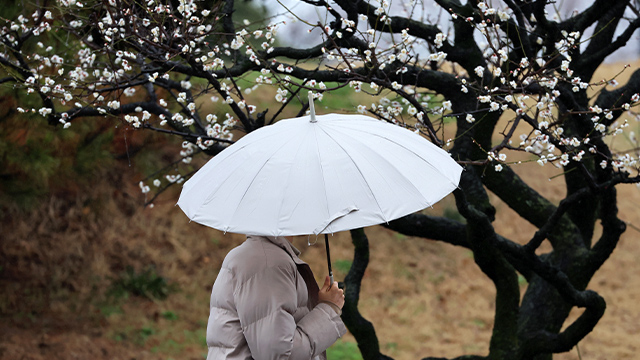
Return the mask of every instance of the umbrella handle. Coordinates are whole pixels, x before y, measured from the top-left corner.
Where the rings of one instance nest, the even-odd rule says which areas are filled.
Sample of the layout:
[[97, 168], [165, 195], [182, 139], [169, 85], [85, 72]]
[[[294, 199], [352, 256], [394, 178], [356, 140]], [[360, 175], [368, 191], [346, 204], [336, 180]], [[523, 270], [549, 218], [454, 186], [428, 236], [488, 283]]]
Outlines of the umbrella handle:
[[332, 286], [334, 282], [334, 279], [331, 265], [330, 252], [329, 245], [328, 234], [324, 234], [325, 236], [325, 240], [326, 250], [327, 256], [328, 268], [330, 279], [330, 286]]

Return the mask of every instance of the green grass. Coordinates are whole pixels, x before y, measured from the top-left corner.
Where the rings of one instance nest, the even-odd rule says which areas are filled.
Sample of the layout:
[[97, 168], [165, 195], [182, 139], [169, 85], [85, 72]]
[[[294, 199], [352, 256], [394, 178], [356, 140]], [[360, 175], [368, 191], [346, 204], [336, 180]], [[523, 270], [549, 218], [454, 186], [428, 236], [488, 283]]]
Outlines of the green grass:
[[334, 261], [334, 268], [339, 272], [343, 274], [347, 274], [351, 268], [352, 262], [351, 260], [341, 259]]
[[108, 317], [115, 314], [120, 314], [124, 313], [120, 305], [108, 303], [106, 303], [98, 306], [98, 308], [100, 312], [104, 317]]
[[398, 344], [395, 342], [389, 342], [382, 345], [381, 344], [382, 351], [386, 353], [386, 355], [392, 356], [396, 356], [398, 353]]
[[472, 320], [472, 322], [475, 326], [483, 328], [487, 325], [485, 321], [481, 319], [476, 318]]
[[113, 335], [113, 339], [119, 342], [129, 342], [140, 346], [144, 345], [147, 340], [156, 333], [156, 330], [149, 326], [145, 326], [141, 328], [134, 328], [127, 326], [123, 330], [118, 332]]
[[528, 285], [528, 283], [525, 277], [520, 274], [518, 274], [518, 283], [520, 286], [524, 286]]
[[393, 234], [396, 239], [400, 241], [403, 241], [407, 239], [408, 237], [406, 235], [399, 233], [395, 233]]
[[154, 268], [150, 267], [143, 271], [138, 273], [129, 265], [119, 278], [114, 280], [107, 294], [115, 299], [128, 298], [130, 295], [144, 297], [150, 299], [158, 299], [162, 300], [167, 298], [170, 293], [176, 291], [175, 285], [169, 284], [167, 279], [157, 274]]
[[361, 360], [363, 359], [361, 354], [356, 343], [342, 340], [338, 340], [334, 345], [327, 349], [327, 358], [333, 360]]
[[177, 320], [179, 319], [177, 314], [176, 314], [172, 311], [165, 311], [162, 313], [162, 317], [168, 320], [173, 321]]
[[184, 347], [185, 346], [181, 344], [172, 339], [169, 339], [164, 341], [159, 345], [154, 347], [150, 350], [154, 353], [170, 353], [175, 354], [180, 352]]

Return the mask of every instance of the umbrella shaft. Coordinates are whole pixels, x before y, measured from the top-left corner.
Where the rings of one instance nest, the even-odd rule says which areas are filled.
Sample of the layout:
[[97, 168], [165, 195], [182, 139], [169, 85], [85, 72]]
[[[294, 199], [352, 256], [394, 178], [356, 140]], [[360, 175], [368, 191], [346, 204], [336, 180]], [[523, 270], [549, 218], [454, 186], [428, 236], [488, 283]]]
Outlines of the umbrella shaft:
[[324, 234], [325, 236], [325, 240], [326, 250], [327, 256], [328, 268], [330, 279], [330, 285], [332, 285], [334, 281], [333, 276], [331, 264], [330, 253], [329, 242], [328, 238], [328, 234]]

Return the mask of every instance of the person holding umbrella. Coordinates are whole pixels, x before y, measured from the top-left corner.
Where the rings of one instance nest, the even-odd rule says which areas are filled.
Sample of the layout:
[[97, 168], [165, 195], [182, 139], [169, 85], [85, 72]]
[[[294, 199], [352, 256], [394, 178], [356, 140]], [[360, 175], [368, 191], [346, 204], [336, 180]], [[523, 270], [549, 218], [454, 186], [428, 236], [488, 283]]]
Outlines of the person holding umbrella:
[[301, 253], [291, 244], [291, 237], [247, 236], [246, 241], [228, 253], [213, 286], [206, 339], [208, 347], [208, 360], [219, 359], [266, 359], [315, 360], [326, 359], [325, 350], [347, 332], [340, 317], [344, 299], [343, 289], [339, 289], [336, 282], [331, 283], [327, 275], [323, 288], [319, 289], [309, 266], [297, 256]]
[[[309, 95], [309, 116], [282, 120], [249, 133], [213, 158], [184, 183], [178, 204], [190, 220], [227, 232], [250, 234], [245, 242], [227, 255], [213, 288], [207, 340], [210, 345], [208, 359], [307, 359], [322, 358], [322, 352], [346, 332], [338, 316], [344, 301], [332, 278], [328, 234], [385, 223], [431, 206], [456, 189], [463, 169], [448, 153], [413, 131], [363, 115], [328, 114], [316, 116], [311, 91]], [[324, 234], [329, 275], [323, 290], [319, 290], [309, 267], [297, 257], [299, 253], [283, 236]]]

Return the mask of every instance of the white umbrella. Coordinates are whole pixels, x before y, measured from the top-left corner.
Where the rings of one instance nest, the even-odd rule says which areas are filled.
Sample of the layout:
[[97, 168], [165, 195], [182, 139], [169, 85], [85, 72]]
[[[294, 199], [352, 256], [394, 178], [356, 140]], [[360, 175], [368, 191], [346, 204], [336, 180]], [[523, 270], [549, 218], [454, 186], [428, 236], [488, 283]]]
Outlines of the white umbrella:
[[363, 115], [332, 114], [315, 116], [311, 99], [311, 116], [283, 120], [249, 133], [210, 160], [184, 184], [178, 204], [191, 220], [223, 231], [252, 235], [282, 236], [312, 234], [326, 234], [388, 222], [432, 205], [457, 188], [462, 169], [447, 153], [419, 135], [404, 128]]

